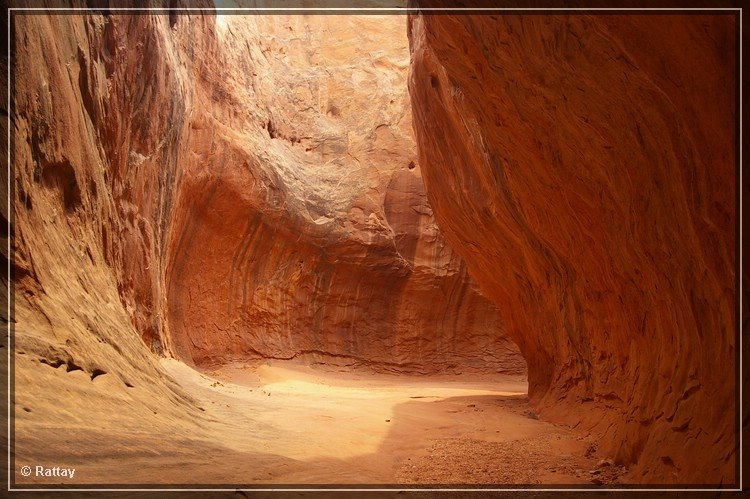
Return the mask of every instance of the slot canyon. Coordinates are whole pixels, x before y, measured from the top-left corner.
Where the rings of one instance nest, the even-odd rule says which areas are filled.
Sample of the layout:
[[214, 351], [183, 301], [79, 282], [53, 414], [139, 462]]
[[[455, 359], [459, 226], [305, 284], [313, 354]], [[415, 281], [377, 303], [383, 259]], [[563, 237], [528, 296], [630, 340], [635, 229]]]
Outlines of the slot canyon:
[[[4, 253], [12, 278], [9, 355], [12, 365], [13, 484], [229, 484], [562, 485], [616, 487], [636, 484], [737, 485], [738, 461], [736, 246], [737, 43], [735, 14], [434, 14], [413, 10], [408, 15], [224, 14], [214, 11], [127, 13], [111, 8], [72, 13], [14, 12], [10, 24], [12, 108], [4, 110], [10, 127], [9, 213], [3, 203]], [[73, 476], [39, 474], [39, 466], [76, 469]]]

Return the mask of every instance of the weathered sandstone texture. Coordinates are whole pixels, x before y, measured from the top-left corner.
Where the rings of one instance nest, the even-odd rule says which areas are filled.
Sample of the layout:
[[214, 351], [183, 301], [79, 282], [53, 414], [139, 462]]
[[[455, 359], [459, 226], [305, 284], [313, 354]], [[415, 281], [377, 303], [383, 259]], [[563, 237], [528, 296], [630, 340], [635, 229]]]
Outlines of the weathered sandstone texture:
[[207, 416], [161, 368], [153, 352], [203, 366], [266, 357], [367, 365], [379, 370], [453, 372], [469, 370], [523, 372], [526, 367], [515, 346], [504, 334], [496, 308], [476, 291], [461, 260], [446, 245], [436, 226], [420, 178], [406, 86], [409, 59], [405, 17], [243, 17], [140, 15], [35, 15], [14, 16], [11, 121], [13, 165], [13, 242], [16, 454], [54, 459], [100, 460], [138, 454], [134, 447], [151, 441], [150, 449], [179, 448], [197, 462], [214, 445], [204, 431]]
[[530, 396], [545, 418], [582, 422], [602, 435], [599, 451], [623, 463], [635, 463], [635, 480], [700, 483], [730, 483], [734, 480], [735, 364], [735, 34], [733, 16], [500, 15], [496, 16], [417, 15], [410, 16], [411, 72], [409, 82], [422, 176], [441, 231], [500, 310], [509, 334], [518, 344], [529, 366]]
[[[381, 369], [432, 371], [445, 369], [522, 371], [524, 363], [504, 334], [495, 308], [474, 289], [463, 264], [445, 243], [436, 226], [423, 189], [414, 143], [406, 82], [409, 58], [405, 16], [218, 16], [215, 30], [194, 28], [197, 21], [179, 20], [174, 29], [178, 40], [186, 39], [184, 51], [198, 53], [185, 85], [192, 85], [181, 121], [184, 127], [178, 146], [168, 235], [164, 243], [165, 314], [170, 350], [179, 357], [204, 365], [254, 357], [288, 358], [301, 355], [330, 363], [365, 363]], [[138, 158], [150, 158], [148, 151], [137, 151]], [[196, 38], [206, 45], [194, 47]]]
[[[159, 112], [145, 112], [173, 99], [172, 93], [154, 96], [169, 59], [156, 50], [157, 40], [166, 44], [168, 29], [160, 18], [123, 18], [119, 21], [141, 37], [152, 50], [140, 50], [140, 56], [153, 56], [140, 72], [143, 79], [138, 88], [123, 89], [121, 79], [139, 74], [138, 51], [125, 50], [124, 40], [116, 40], [115, 20], [101, 16], [47, 15], [14, 16], [11, 121], [13, 178], [12, 273], [15, 297], [13, 338], [15, 455], [20, 456], [44, 456], [44, 461], [103, 460], [109, 455], [133, 453], [133, 440], [153, 442], [152, 450], [160, 448], [160, 435], [169, 435], [176, 440], [198, 437], [206, 420], [196, 404], [159, 366], [154, 355], [149, 352], [133, 324], [141, 325], [144, 311], [124, 308], [122, 298], [152, 290], [156, 270], [144, 277], [128, 272], [134, 261], [151, 259], [158, 248], [154, 239], [143, 245], [140, 229], [146, 224], [135, 213], [151, 209], [145, 204], [136, 210], [135, 197], [131, 179], [125, 183], [123, 150], [145, 142], [156, 144], [165, 140], [169, 105]], [[161, 182], [167, 168], [150, 173]], [[132, 104], [140, 101], [144, 107], [133, 116]], [[135, 125], [148, 124], [145, 131]], [[115, 61], [117, 56], [131, 60]]]
[[56, 420], [63, 434], [73, 422], [111, 418], [112, 406], [130, 405], [122, 425], [165, 424], [175, 419], [200, 422], [201, 413], [163, 373], [149, 350], [203, 366], [254, 358], [294, 358], [340, 364], [366, 364], [378, 370], [524, 372], [525, 366], [516, 346], [505, 336], [496, 307], [481, 296], [468, 276], [464, 263], [447, 247], [434, 222], [420, 178], [406, 86], [409, 59], [405, 17], [239, 17], [144, 15], [36, 15], [16, 15], [13, 26], [13, 170], [16, 384], [18, 420], [44, 426]]

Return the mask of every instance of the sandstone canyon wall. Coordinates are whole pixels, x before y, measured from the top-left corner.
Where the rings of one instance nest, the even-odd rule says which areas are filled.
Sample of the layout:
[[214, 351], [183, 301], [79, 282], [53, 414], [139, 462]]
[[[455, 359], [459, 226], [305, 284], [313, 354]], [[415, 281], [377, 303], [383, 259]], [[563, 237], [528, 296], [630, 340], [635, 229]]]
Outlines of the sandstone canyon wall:
[[[11, 67], [13, 98], [11, 115], [13, 214], [2, 212], [12, 220], [12, 273], [14, 293], [13, 334], [14, 373], [13, 410], [16, 456], [44, 455], [44, 459], [63, 461], [75, 458], [95, 462], [106, 459], [107, 451], [128, 453], [133, 443], [122, 435], [139, 434], [159, 448], [158, 434], [188, 439], [199, 435], [206, 420], [199, 408], [160, 367], [133, 324], [140, 325], [145, 312], [122, 306], [125, 293], [159, 295], [158, 282], [138, 275], [127, 275], [134, 262], [149, 258], [156, 263], [158, 231], [144, 234], [146, 222], [136, 212], [156, 213], [167, 204], [159, 198], [137, 209], [132, 177], [124, 174], [129, 149], [170, 143], [169, 119], [172, 108], [181, 106], [180, 94], [151, 92], [169, 84], [168, 24], [160, 18], [120, 18], [118, 23], [140, 41], [120, 39], [112, 17], [68, 15], [20, 15], [14, 18], [12, 37], [14, 54]], [[171, 171], [166, 166], [149, 172], [154, 189], [165, 183]], [[144, 66], [134, 51], [125, 50], [126, 43], [147, 45], [141, 53], [150, 63]], [[138, 87], [125, 88], [126, 78], [144, 78]], [[161, 108], [161, 112], [144, 115], [149, 108]], [[133, 108], [138, 101], [144, 106], [138, 113]], [[122, 430], [117, 437], [111, 434], [112, 427]]]
[[477, 292], [462, 261], [446, 245], [436, 227], [420, 179], [406, 87], [409, 60], [405, 18], [262, 17], [224, 18], [214, 16], [120, 15], [105, 13], [88, 15], [18, 15], [14, 17], [11, 127], [13, 136], [13, 254], [17, 429], [26, 436], [17, 452], [98, 427], [96, 422], [121, 418], [123, 427], [142, 432], [143, 425], [182, 435], [203, 420], [201, 412], [162, 371], [149, 350], [203, 366], [267, 357], [368, 365], [376, 369], [438, 372], [468, 370], [521, 372], [526, 368], [514, 344], [504, 334], [497, 309]]
[[164, 269], [170, 348], [177, 356], [203, 365], [255, 357], [288, 358], [299, 355], [329, 363], [364, 363], [380, 369], [413, 370], [504, 370], [518, 372], [524, 368], [515, 346], [504, 336], [497, 310], [474, 289], [463, 264], [446, 245], [437, 228], [422, 186], [413, 138], [406, 82], [409, 60], [404, 16], [273, 16], [218, 16], [215, 32], [190, 33], [190, 21], [179, 19], [174, 29], [187, 31], [185, 44], [201, 36], [209, 45], [193, 48], [201, 68], [192, 68], [194, 87], [182, 148], [177, 152], [179, 169]]
[[523, 372], [526, 368], [516, 346], [504, 335], [497, 309], [477, 292], [462, 261], [446, 245], [436, 227], [420, 178], [406, 89], [408, 59], [405, 18], [318, 18], [116, 15], [105, 12], [100, 15], [15, 15], [12, 27], [12, 194], [11, 233], [14, 288], [15, 448], [17, 455], [65, 460], [72, 451], [69, 442], [77, 442], [76, 459], [97, 462], [134, 452], [127, 435], [161, 449], [160, 435], [169, 435], [199, 463], [205, 450], [215, 445], [206, 433], [207, 414], [161, 369], [154, 352], [203, 366], [266, 357], [367, 365], [378, 370], [453, 372], [469, 370]]
[[517, 342], [529, 366], [530, 395], [544, 417], [579, 422], [603, 435], [599, 451], [625, 463], [635, 463], [635, 480], [698, 483], [733, 483], [735, 466], [735, 148], [735, 28], [733, 16], [635, 15], [413, 15], [409, 27], [413, 67], [409, 82], [421, 166], [429, 198], [446, 239], [464, 259], [486, 295], [497, 303], [511, 337]]

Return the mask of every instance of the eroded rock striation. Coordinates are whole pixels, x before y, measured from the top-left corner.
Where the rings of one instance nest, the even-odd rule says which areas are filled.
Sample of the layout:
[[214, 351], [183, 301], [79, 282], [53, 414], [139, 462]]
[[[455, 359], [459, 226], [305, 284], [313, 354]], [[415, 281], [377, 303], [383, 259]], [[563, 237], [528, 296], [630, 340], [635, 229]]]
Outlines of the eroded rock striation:
[[[406, 85], [409, 60], [405, 17], [340, 17], [112, 15], [104, 13], [87, 15], [15, 15], [13, 25], [13, 176], [16, 386], [24, 386], [17, 400], [20, 425], [57, 423], [61, 435], [73, 425], [107, 417], [114, 404], [135, 407], [122, 415], [125, 426], [134, 424], [132, 413], [169, 433], [178, 419], [200, 424], [202, 413], [162, 371], [149, 350], [202, 366], [258, 358], [294, 358], [338, 364], [365, 364], [379, 370], [427, 372], [487, 371], [524, 372], [525, 365], [515, 345], [505, 336], [497, 309], [478, 292], [459, 257], [448, 248], [436, 226], [421, 182]], [[43, 440], [25, 439], [23, 450], [40, 444], [50, 433], [25, 432]]]
[[[317, 16], [218, 16], [215, 33], [204, 35], [213, 45], [200, 48], [205, 67], [194, 72], [189, 120], [177, 161], [180, 166], [165, 257], [166, 321], [171, 352], [202, 365], [252, 357], [287, 358], [300, 355], [330, 363], [366, 363], [382, 369], [432, 371], [447, 369], [523, 370], [523, 363], [504, 333], [496, 309], [474, 289], [463, 264], [445, 243], [436, 226], [424, 192], [412, 134], [410, 104], [406, 86], [409, 58], [405, 17]], [[177, 25], [174, 30], [191, 30], [187, 22]]]
[[730, 483], [734, 480], [735, 264], [735, 33], [733, 16], [410, 15], [412, 70], [409, 81], [422, 174], [437, 221], [450, 245], [463, 257], [486, 295], [498, 305], [509, 334], [518, 344], [529, 365], [530, 396], [546, 418], [579, 422], [603, 435], [598, 450], [634, 467], [636, 480], [699, 483]]
[[496, 307], [479, 294], [460, 258], [447, 247], [434, 222], [420, 177], [406, 86], [409, 59], [404, 18], [261, 17], [231, 18], [180, 15], [113, 15], [106, 13], [87, 15], [14, 15], [12, 80], [13, 234], [12, 267], [15, 293], [14, 336], [16, 453], [21, 456], [70, 456], [69, 441], [78, 443], [75, 459], [83, 463], [99, 462], [103, 441], [112, 455], [133, 455], [130, 434], [161, 449], [160, 435], [170, 435], [198, 463], [215, 446], [206, 432], [206, 412], [165, 373], [153, 352], [202, 366], [259, 358], [296, 358], [333, 364], [365, 364], [377, 370], [424, 372], [488, 371], [523, 372], [526, 364], [505, 334]]
[[[44, 459], [101, 461], [103, 441], [113, 454], [128, 453], [133, 445], [127, 435], [149, 431], [189, 439], [199, 435], [206, 420], [196, 403], [160, 367], [155, 356], [144, 346], [139, 329], [151, 310], [123, 306], [122, 298], [132, 294], [148, 307], [161, 296], [158, 280], [158, 231], [152, 232], [143, 212], [153, 221], [165, 204], [158, 189], [169, 176], [169, 168], [125, 174], [128, 149], [161, 143], [176, 146], [174, 134], [168, 133], [171, 108], [163, 102], [180, 104], [180, 95], [156, 91], [168, 86], [167, 25], [158, 18], [65, 15], [49, 16], [37, 14], [13, 16], [12, 103], [11, 116], [13, 218], [11, 238], [14, 299], [13, 354], [14, 378], [13, 409], [16, 455]], [[139, 274], [132, 271], [140, 261], [155, 263], [149, 270]], [[143, 194], [133, 180], [142, 178], [155, 197]], [[124, 49], [131, 42], [149, 62], [144, 68], [135, 52]], [[125, 85], [139, 76], [144, 80], [136, 87], [125, 89]], [[138, 41], [122, 38], [123, 31], [129, 31]], [[147, 437], [158, 447], [157, 437]]]

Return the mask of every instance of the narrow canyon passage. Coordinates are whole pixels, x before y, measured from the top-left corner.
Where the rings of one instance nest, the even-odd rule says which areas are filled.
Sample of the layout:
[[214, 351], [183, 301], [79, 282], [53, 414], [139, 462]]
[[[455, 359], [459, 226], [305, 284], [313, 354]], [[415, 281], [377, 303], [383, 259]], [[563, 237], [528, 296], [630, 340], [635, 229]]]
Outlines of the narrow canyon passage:
[[[14, 484], [579, 484], [584, 485], [733, 483], [736, 464], [734, 386], [735, 345], [734, 16], [504, 15], [316, 15], [126, 14], [111, 10], [77, 14], [14, 14], [12, 22], [12, 207], [12, 275]], [[76, 468], [75, 476], [38, 475], [38, 466]]]

